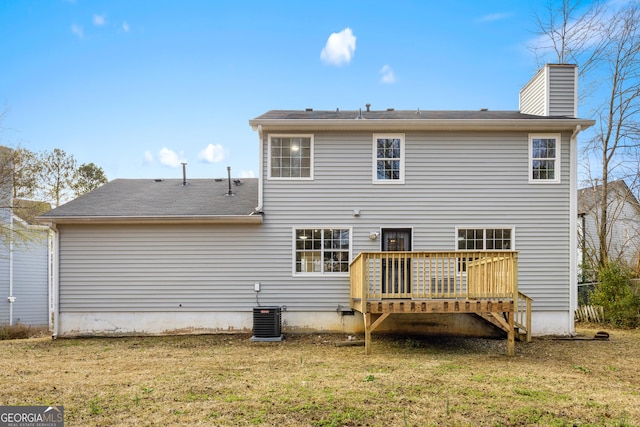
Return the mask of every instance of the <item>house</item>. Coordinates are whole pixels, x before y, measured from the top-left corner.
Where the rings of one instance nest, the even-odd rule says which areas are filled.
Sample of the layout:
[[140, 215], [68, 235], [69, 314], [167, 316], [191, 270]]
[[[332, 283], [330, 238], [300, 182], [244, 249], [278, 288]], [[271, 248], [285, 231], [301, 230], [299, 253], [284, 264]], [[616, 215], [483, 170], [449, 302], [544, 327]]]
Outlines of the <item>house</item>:
[[[50, 209], [47, 203], [10, 198], [11, 190], [6, 188], [2, 191], [0, 213], [0, 276], [0, 325], [14, 325], [19, 324], [37, 327], [50, 327], [50, 308], [52, 307], [50, 299], [50, 276], [49, 272], [50, 258], [50, 233], [48, 227], [34, 223], [34, 217]], [[5, 160], [9, 149], [2, 146], [0, 153]], [[8, 181], [3, 186], [9, 186]]]
[[[607, 248], [610, 259], [623, 262], [632, 268], [640, 269], [640, 203], [624, 180], [617, 180], [608, 183], [606, 207], [608, 219], [606, 233]], [[591, 187], [580, 189], [578, 194], [579, 260], [583, 273], [579, 277], [585, 282], [590, 282], [596, 279], [593, 272], [597, 264], [598, 255], [600, 248], [599, 230], [602, 205], [602, 185], [596, 185]]]
[[372, 330], [418, 330], [427, 333], [482, 335], [504, 328], [512, 345], [516, 315], [530, 304], [528, 334], [573, 334], [573, 312], [576, 302], [577, 135], [594, 121], [576, 118], [576, 66], [547, 64], [520, 92], [520, 111], [400, 111], [395, 109], [347, 111], [270, 111], [248, 122], [258, 134], [260, 170], [259, 179], [230, 180], [116, 180], [39, 217], [56, 230], [56, 335], [63, 336], [110, 334], [153, 334], [252, 330], [254, 307], [281, 307], [284, 331], [325, 331], [364, 332], [369, 343]]

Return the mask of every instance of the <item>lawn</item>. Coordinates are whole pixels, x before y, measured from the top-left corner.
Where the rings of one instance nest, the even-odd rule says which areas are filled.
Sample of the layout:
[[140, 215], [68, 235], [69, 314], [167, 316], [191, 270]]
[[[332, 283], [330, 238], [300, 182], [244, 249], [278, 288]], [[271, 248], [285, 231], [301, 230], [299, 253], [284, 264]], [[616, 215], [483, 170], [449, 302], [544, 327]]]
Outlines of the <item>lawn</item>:
[[68, 339], [35, 338], [0, 342], [0, 405], [64, 405], [66, 426], [157, 425], [372, 426], [428, 426], [432, 425], [479, 426], [640, 426], [640, 330], [579, 328], [579, 336], [592, 337], [599, 329], [609, 331], [610, 341], [534, 339], [532, 343], [516, 343], [516, 357], [506, 357], [506, 340], [374, 335], [371, 355], [365, 356], [363, 347], [334, 345], [347, 339], [342, 335], [289, 335], [280, 343], [251, 343], [248, 335], [225, 335]]

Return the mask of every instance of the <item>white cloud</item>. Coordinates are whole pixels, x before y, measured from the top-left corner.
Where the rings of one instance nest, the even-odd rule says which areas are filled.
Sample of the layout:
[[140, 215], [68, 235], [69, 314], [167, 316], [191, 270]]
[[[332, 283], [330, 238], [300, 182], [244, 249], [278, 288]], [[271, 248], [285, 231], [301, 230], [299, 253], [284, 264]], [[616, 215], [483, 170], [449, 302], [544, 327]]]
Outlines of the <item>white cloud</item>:
[[389, 65], [384, 65], [380, 71], [382, 75], [381, 80], [382, 83], [389, 84], [395, 83], [396, 79], [393, 71]]
[[126, 32], [128, 33], [130, 31], [130, 27], [128, 23], [126, 21], [122, 23], [122, 29]]
[[481, 17], [476, 21], [481, 22], [493, 22], [497, 21], [504, 20], [511, 17], [514, 14], [510, 13], [490, 13], [492, 14], [488, 14]]
[[247, 170], [242, 170], [240, 173], [239, 178], [254, 178], [255, 176], [254, 172], [252, 170], [246, 171]]
[[154, 157], [151, 151], [148, 150], [144, 152], [144, 156], [145, 162], [149, 164], [154, 163]]
[[74, 23], [71, 27], [71, 32], [75, 35], [80, 39], [83, 39], [84, 37], [83, 27], [79, 25], [75, 24]]
[[159, 162], [163, 165], [175, 168], [181, 166], [181, 163], [186, 161], [183, 156], [183, 152], [177, 153], [170, 149], [163, 147], [160, 151], [158, 155], [159, 159]]
[[93, 17], [93, 24], [97, 26], [104, 26], [106, 22], [106, 20], [105, 15], [100, 15], [94, 14]]
[[329, 37], [325, 46], [322, 50], [320, 56], [321, 59], [325, 64], [338, 66], [351, 61], [356, 48], [356, 38], [350, 28], [345, 28], [344, 30], [338, 33], [332, 33]]
[[227, 152], [222, 145], [218, 144], [209, 144], [206, 148], [199, 152], [198, 158], [204, 162], [209, 163], [215, 163], [223, 161], [227, 156]]

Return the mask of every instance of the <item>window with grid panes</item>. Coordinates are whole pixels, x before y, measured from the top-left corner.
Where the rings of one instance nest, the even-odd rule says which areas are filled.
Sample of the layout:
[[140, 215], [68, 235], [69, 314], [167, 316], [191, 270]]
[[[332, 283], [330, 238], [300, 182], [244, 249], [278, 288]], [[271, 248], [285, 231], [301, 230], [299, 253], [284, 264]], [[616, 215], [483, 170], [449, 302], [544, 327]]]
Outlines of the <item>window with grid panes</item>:
[[533, 183], [555, 183], [560, 182], [560, 139], [559, 135], [530, 135], [529, 140], [529, 150], [530, 154], [529, 165], [529, 181]]
[[376, 134], [374, 137], [374, 151], [375, 155], [374, 164], [374, 183], [404, 183], [404, 135], [386, 135]]
[[[473, 250], [481, 251], [488, 250], [511, 250], [512, 246], [512, 229], [506, 228], [495, 229], [493, 228], [459, 228], [457, 231], [457, 250], [461, 251], [466, 250], [472, 251]], [[463, 257], [459, 259], [458, 265], [459, 271], [466, 271], [466, 262], [475, 259], [472, 257]]]
[[312, 156], [313, 146], [313, 137], [308, 135], [290, 136], [269, 135], [269, 178], [278, 179], [313, 179], [313, 160]]
[[350, 230], [333, 228], [321, 229], [312, 228], [314, 229], [295, 229], [295, 274], [315, 273], [318, 274], [345, 273], [349, 271], [350, 255]]

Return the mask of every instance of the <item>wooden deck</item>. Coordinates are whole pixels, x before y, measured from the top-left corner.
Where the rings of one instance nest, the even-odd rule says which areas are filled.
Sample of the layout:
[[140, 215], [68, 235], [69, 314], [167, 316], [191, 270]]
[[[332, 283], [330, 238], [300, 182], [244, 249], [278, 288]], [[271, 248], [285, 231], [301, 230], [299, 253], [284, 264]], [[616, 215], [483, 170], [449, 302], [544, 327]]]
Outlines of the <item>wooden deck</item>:
[[494, 251], [490, 252], [458, 251], [453, 252], [364, 252], [355, 257], [350, 266], [351, 296], [351, 308], [363, 314], [365, 330], [365, 350], [368, 355], [371, 351], [371, 334], [389, 315], [446, 313], [455, 314], [476, 314], [507, 332], [507, 355], [514, 355], [516, 331], [523, 333], [527, 342], [531, 337], [531, 299], [517, 290], [517, 251]]

